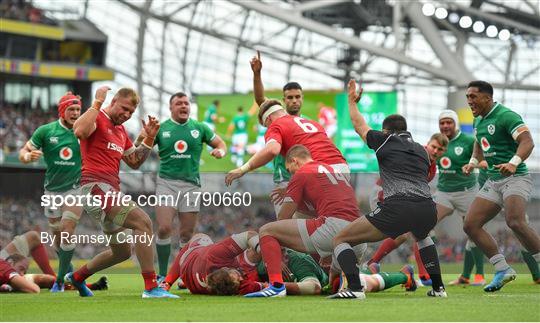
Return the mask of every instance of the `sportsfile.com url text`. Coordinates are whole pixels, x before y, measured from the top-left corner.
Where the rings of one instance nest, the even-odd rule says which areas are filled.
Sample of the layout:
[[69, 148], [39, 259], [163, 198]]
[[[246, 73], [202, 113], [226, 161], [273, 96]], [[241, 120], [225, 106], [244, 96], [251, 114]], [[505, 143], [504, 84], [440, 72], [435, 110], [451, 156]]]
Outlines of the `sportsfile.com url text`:
[[[153, 207], [168, 206], [173, 207], [179, 204], [180, 200], [184, 204], [189, 206], [193, 205], [212, 206], [250, 206], [252, 201], [251, 193], [247, 192], [184, 192], [179, 191], [176, 195], [139, 195], [135, 200], [136, 204], [142, 207], [146, 206]], [[129, 206], [133, 200], [132, 195], [109, 191], [102, 196], [89, 194], [85, 195], [66, 194], [68, 195], [45, 194], [41, 196], [41, 206], [55, 210], [64, 206], [93, 207], [98, 207], [102, 209], [115, 206]]]

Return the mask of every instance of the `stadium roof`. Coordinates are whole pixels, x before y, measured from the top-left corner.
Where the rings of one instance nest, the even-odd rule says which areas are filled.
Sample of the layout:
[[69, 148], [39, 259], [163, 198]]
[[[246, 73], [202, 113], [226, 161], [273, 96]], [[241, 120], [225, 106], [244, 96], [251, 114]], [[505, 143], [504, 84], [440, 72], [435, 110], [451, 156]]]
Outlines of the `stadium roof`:
[[427, 137], [437, 126], [426, 127], [424, 123], [432, 123], [441, 109], [466, 106], [462, 88], [472, 79], [485, 79], [496, 86], [496, 97], [528, 118], [531, 128], [538, 133], [540, 129], [540, 113], [531, 107], [540, 107], [540, 64], [539, 55], [540, 17], [538, 0], [511, 1], [495, 0], [450, 1], [344, 0], [278, 1], [172, 1], [150, 0], [88, 1], [83, 2], [35, 0], [33, 4], [47, 10], [58, 19], [87, 18], [108, 36], [107, 65], [116, 71], [118, 84], [134, 86], [143, 96], [140, 113], [167, 113], [167, 97], [180, 89], [190, 94], [245, 92], [251, 91], [252, 84], [249, 60], [258, 49], [263, 57], [263, 80], [266, 87], [277, 89], [290, 80], [298, 81], [306, 89], [341, 89], [351, 76], [360, 79], [368, 90], [397, 90], [400, 94], [400, 109], [416, 120], [422, 137]]

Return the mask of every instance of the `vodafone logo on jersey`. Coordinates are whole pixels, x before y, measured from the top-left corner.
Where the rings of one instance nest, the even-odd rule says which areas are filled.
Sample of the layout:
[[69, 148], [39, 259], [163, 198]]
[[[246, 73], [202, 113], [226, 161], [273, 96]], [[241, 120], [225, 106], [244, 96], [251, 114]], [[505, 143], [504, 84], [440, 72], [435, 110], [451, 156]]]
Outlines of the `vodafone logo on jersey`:
[[447, 168], [451, 167], [451, 160], [447, 157], [442, 157], [440, 160], [440, 165], [445, 169], [449, 169]]
[[185, 141], [181, 140], [177, 140], [179, 141], [175, 142], [174, 147], [175, 151], [180, 154], [184, 153], [188, 149], [188, 145]]
[[482, 137], [480, 141], [481, 147], [483, 151], [488, 151], [490, 148], [491, 147], [489, 142], [488, 141], [485, 137]]
[[67, 160], [71, 159], [73, 155], [73, 151], [68, 147], [65, 147], [61, 149], [59, 153], [59, 157], [63, 160]]

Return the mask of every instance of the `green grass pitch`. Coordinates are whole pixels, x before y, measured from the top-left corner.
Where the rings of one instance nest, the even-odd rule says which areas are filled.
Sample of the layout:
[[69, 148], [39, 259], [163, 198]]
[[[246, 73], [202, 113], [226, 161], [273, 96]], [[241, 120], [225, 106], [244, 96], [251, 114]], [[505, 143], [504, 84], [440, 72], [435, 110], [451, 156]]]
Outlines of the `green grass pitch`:
[[[516, 266], [520, 274], [515, 282], [510, 283], [501, 291], [489, 294], [482, 291], [481, 287], [447, 287], [449, 297], [445, 299], [435, 299], [424, 296], [428, 288], [419, 288], [415, 293], [408, 293], [397, 286], [390, 290], [378, 293], [368, 294], [365, 301], [343, 300], [328, 300], [320, 296], [291, 296], [281, 299], [247, 299], [240, 297], [224, 297], [192, 295], [185, 291], [173, 291], [182, 297], [176, 300], [141, 299], [142, 280], [137, 273], [121, 273], [118, 269], [107, 272], [111, 288], [107, 291], [97, 291], [94, 298], [81, 298], [74, 292], [66, 292], [62, 294], [51, 294], [44, 289], [40, 295], [8, 294], [0, 294], [0, 321], [326, 321], [330, 322], [341, 321], [540, 321], [540, 285], [533, 285], [530, 276], [524, 266]], [[443, 267], [443, 272], [459, 272], [459, 265], [448, 265]], [[445, 281], [455, 278], [455, 274], [446, 274]]]

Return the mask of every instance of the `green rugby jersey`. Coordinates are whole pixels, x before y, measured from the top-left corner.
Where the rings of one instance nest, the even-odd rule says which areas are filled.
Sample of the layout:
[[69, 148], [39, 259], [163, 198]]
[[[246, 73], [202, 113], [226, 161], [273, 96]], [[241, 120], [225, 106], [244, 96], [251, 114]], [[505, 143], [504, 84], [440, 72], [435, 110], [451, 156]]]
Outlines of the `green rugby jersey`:
[[204, 122], [212, 124], [215, 122], [212, 120], [212, 116], [217, 114], [217, 109], [215, 105], [213, 104], [209, 106], [205, 112], [204, 117]]
[[247, 127], [249, 119], [249, 116], [246, 114], [241, 114], [233, 117], [232, 123], [234, 124], [234, 130], [233, 134], [247, 134]]
[[[328, 276], [309, 254], [302, 253], [286, 248], [286, 252], [287, 266], [290, 272], [290, 276], [288, 273], [284, 273], [283, 279], [288, 282], [300, 282], [309, 277], [317, 278], [322, 286], [328, 285]], [[257, 264], [257, 270], [258, 274], [261, 279], [267, 279], [267, 272], [263, 262], [262, 261]]]
[[160, 128], [155, 140], [155, 144], [158, 145], [158, 151], [160, 159], [160, 164], [158, 176], [165, 179], [180, 180], [190, 182], [196, 185], [200, 186], [200, 180], [199, 167], [200, 159], [203, 148], [203, 143], [210, 143], [216, 136], [206, 124], [190, 119], [186, 123], [181, 124], [171, 119], [169, 119], [161, 124]]
[[439, 172], [438, 183], [437, 187], [439, 191], [446, 192], [453, 192], [462, 191], [474, 187], [476, 184], [476, 177], [474, 173], [469, 176], [463, 174], [462, 167], [468, 163], [472, 155], [475, 140], [474, 137], [470, 136], [459, 131], [452, 140], [450, 140], [445, 154], [437, 161]]
[[[483, 117], [480, 116], [474, 119], [474, 128], [476, 140], [481, 148], [488, 165], [487, 176], [493, 180], [500, 180], [504, 177], [494, 165], [508, 163], [515, 154], [518, 146], [516, 139], [519, 134], [519, 129], [525, 125], [520, 115], [511, 110], [499, 103], [495, 103], [495, 105], [487, 115]], [[524, 175], [529, 172], [524, 162], [517, 166], [515, 175]]]
[[81, 160], [80, 147], [78, 139], [74, 134], [73, 130], [66, 127], [58, 120], [38, 127], [35, 131], [30, 139], [30, 143], [37, 149], [42, 149], [44, 159], [47, 166], [45, 177], [44, 187], [47, 191], [56, 192], [64, 192], [79, 186], [81, 171]]

